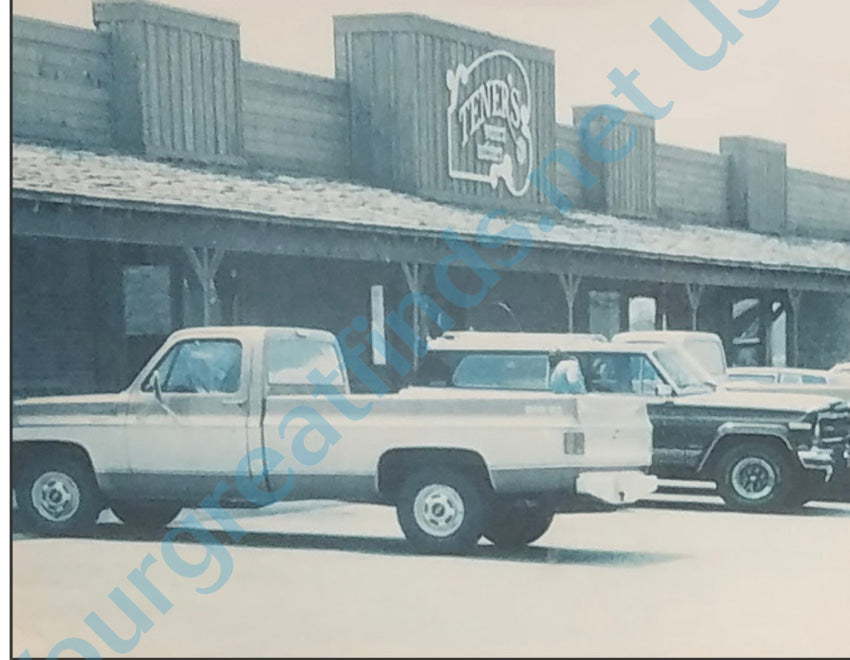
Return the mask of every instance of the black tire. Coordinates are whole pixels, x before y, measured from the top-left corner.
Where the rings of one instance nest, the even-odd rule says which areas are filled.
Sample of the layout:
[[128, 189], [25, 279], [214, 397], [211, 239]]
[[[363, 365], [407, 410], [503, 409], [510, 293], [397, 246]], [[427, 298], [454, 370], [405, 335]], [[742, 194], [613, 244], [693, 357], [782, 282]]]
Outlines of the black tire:
[[531, 505], [525, 500], [516, 500], [509, 502], [501, 503], [493, 508], [489, 522], [484, 532], [484, 536], [498, 548], [510, 550], [516, 550], [534, 542], [544, 535], [551, 525], [554, 517], [554, 511], [551, 507], [538, 503]]
[[89, 534], [93, 531], [98, 516], [103, 507], [103, 499], [91, 468], [83, 459], [63, 452], [56, 452], [52, 455], [47, 453], [32, 458], [22, 467], [15, 485], [19, 512], [27, 528], [39, 534], [53, 536], [76, 536]]
[[788, 507], [798, 508], [815, 499], [822, 495], [826, 486], [825, 477], [824, 473], [818, 470], [802, 470], [799, 482], [793, 493], [789, 496], [788, 503]]
[[418, 470], [405, 479], [400, 488], [396, 500], [398, 521], [407, 539], [415, 548], [426, 553], [455, 554], [467, 552], [476, 546], [482, 534], [488, 518], [488, 485], [471, 474], [450, 468], [432, 467]]
[[166, 526], [175, 519], [183, 507], [172, 503], [152, 502], [114, 502], [110, 505], [113, 513], [127, 526], [138, 529], [158, 529]]
[[718, 464], [716, 480], [718, 492], [729, 507], [737, 511], [752, 512], [776, 512], [794, 505], [794, 497], [800, 486], [801, 467], [795, 466], [788, 451], [777, 446], [758, 442], [745, 442], [728, 450], [721, 456]]

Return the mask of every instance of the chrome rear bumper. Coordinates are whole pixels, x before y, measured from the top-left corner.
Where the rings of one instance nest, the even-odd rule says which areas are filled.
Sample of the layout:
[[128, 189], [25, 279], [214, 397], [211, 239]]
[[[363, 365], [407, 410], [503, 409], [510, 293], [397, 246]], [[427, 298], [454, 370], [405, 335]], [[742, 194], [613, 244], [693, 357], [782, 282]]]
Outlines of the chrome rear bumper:
[[630, 471], [608, 472], [601, 471], [597, 472], [586, 472], [579, 474], [576, 480], [576, 493], [580, 495], [588, 495], [609, 504], [621, 505], [633, 503], [655, 492], [658, 487], [658, 479], [653, 475], [648, 475], [638, 471]]

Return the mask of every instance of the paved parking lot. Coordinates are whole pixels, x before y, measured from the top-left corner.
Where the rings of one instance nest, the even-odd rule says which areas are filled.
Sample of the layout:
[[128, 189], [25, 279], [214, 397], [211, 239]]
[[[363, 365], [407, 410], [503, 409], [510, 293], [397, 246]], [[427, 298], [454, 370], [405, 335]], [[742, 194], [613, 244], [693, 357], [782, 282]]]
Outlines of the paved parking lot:
[[[87, 640], [106, 656], [116, 655], [82, 621], [92, 610], [122, 637], [130, 638], [135, 627], [109, 600], [110, 591], [121, 586], [153, 622], [130, 656], [279, 655], [632, 655], [683, 656], [706, 655], [847, 656], [850, 652], [850, 504], [810, 504], [798, 515], [750, 515], [728, 512], [712, 496], [656, 495], [650, 501], [628, 511], [561, 516], [539, 543], [519, 553], [500, 552], [483, 543], [472, 557], [429, 557], [413, 554], [402, 538], [391, 508], [299, 502], [277, 505], [274, 516], [251, 510], [233, 513], [247, 533], [238, 543], [219, 532], [221, 562], [232, 559], [232, 576], [214, 594], [195, 591], [213, 584], [221, 573], [217, 559], [198, 577], [182, 577], [165, 565], [160, 540], [164, 532], [134, 538], [106, 515], [94, 539], [38, 539], [16, 532], [13, 545], [13, 652], [45, 656], [56, 642], [73, 635]], [[163, 615], [125, 579], [149, 552], [156, 559], [147, 576], [174, 606]], [[206, 549], [189, 542], [178, 547], [187, 562], [200, 562]]]

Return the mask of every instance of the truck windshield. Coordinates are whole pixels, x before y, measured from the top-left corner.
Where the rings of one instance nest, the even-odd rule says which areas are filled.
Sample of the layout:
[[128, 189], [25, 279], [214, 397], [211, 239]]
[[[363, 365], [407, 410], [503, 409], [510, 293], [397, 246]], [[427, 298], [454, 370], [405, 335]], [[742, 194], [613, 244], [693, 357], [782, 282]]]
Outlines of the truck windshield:
[[703, 373], [687, 359], [680, 355], [675, 349], [667, 347], [657, 349], [653, 352], [656, 359], [672, 380], [674, 385], [680, 390], [699, 388], [700, 389], [712, 389], [706, 379], [707, 374]]

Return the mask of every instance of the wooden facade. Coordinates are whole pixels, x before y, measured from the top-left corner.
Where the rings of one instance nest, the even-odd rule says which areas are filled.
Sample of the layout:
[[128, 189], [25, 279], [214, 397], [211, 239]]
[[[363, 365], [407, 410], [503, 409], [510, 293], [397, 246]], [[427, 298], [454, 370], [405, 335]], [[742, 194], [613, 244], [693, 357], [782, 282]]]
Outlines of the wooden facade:
[[[95, 3], [96, 30], [83, 30], [17, 17], [13, 18], [13, 138], [67, 149], [129, 153], [141, 159], [179, 161], [190, 168], [226, 169], [235, 176], [273, 178], [280, 174], [358, 182], [486, 212], [497, 208], [570, 223], [534, 185], [514, 196], [503, 178], [492, 184], [462, 176], [482, 172], [491, 151], [455, 150], [448, 143], [450, 94], [449, 78], [489, 53], [508, 52], [521, 63], [531, 88], [532, 167], [557, 147], [577, 157], [593, 171], [598, 185], [588, 189], [558, 161], [550, 163], [545, 176], [575, 207], [656, 225], [705, 225], [781, 236], [850, 240], [850, 181], [786, 168], [784, 146], [751, 138], [725, 138], [716, 154], [656, 143], [654, 123], [633, 113], [609, 136], [612, 144], [624, 143], [632, 127], [638, 132], [635, 150], [620, 162], [598, 167], [583, 154], [579, 124], [587, 108], [576, 108], [573, 125], [555, 123], [554, 58], [551, 51], [417, 16], [341, 17], [335, 23], [336, 78], [327, 78], [241, 61], [238, 25], [145, 2]], [[788, 320], [788, 361], [818, 368], [850, 356], [850, 279], [846, 263], [819, 270], [607, 250], [539, 243], [519, 267], [508, 271], [496, 264], [515, 248], [487, 250], [487, 260], [501, 277], [484, 304], [468, 311], [449, 307], [433, 286], [433, 266], [449, 254], [439, 216], [417, 228], [347, 226], [306, 217], [272, 218], [213, 205], [203, 208], [49, 193], [49, 182], [37, 189], [13, 189], [13, 385], [16, 393], [47, 393], [119, 389], [171, 329], [208, 322], [316, 326], [338, 333], [358, 315], [369, 316], [370, 286], [383, 285], [389, 311], [410, 291], [412, 279], [450, 312], [460, 328], [607, 332], [630, 328], [630, 302], [637, 297], [655, 300], [655, 327], [718, 331], [730, 347], [752, 318]], [[499, 55], [468, 77], [468, 97], [511, 87], [519, 75], [515, 60]], [[505, 120], [481, 131], [515, 159]], [[760, 360], [769, 361], [766, 321], [760, 327]], [[451, 158], [461, 176], [448, 175]]]

